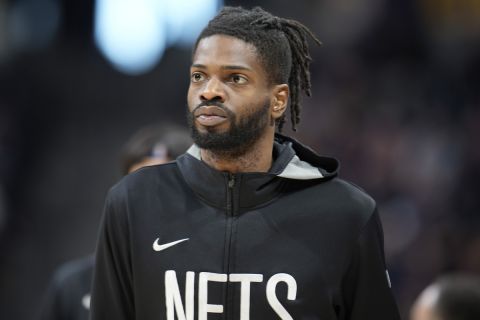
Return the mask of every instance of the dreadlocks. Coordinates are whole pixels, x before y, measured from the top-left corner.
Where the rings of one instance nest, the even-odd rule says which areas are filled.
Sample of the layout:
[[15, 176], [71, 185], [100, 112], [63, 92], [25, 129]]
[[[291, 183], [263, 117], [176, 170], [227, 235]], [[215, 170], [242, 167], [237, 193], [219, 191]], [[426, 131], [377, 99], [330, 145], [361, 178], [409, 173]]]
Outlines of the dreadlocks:
[[[297, 21], [277, 17], [258, 7], [248, 10], [241, 7], [224, 7], [216, 17], [212, 19], [199, 36], [194, 47], [195, 51], [201, 39], [217, 34], [222, 34], [238, 38], [254, 46], [269, 78], [270, 82], [275, 84], [288, 83], [290, 90], [290, 116], [292, 128], [295, 132], [300, 119], [300, 89], [309, 97], [311, 94], [311, 87], [309, 65], [312, 60], [308, 48], [307, 37], [310, 36], [317, 44], [321, 44], [314, 34], [305, 26]], [[278, 129], [281, 133], [285, 120], [285, 114], [277, 121]]]

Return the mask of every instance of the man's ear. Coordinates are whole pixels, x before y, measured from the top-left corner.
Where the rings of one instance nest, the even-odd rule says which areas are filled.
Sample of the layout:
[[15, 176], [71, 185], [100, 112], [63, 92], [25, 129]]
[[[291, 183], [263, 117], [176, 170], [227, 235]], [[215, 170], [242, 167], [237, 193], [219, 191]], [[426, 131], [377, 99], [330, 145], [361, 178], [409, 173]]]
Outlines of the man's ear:
[[273, 90], [273, 94], [271, 114], [273, 119], [276, 120], [280, 118], [282, 116], [286, 109], [288, 104], [289, 94], [289, 88], [287, 84], [280, 84], [275, 86]]

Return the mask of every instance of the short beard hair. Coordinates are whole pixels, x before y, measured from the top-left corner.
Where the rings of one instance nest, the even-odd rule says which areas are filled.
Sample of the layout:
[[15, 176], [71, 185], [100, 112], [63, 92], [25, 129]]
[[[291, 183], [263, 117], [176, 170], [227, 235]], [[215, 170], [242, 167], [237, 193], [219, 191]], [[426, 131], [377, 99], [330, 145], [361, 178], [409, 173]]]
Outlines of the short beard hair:
[[215, 132], [215, 129], [207, 129], [206, 133], [199, 132], [195, 125], [194, 109], [191, 113], [187, 108], [187, 119], [190, 130], [191, 136], [195, 144], [202, 149], [208, 150], [220, 155], [229, 156], [237, 156], [245, 154], [251, 147], [261, 136], [265, 131], [271, 121], [269, 116], [270, 102], [268, 98], [258, 110], [251, 114], [246, 115], [237, 121], [237, 115], [217, 101], [206, 102], [199, 105], [197, 108], [203, 105], [214, 105], [221, 108], [225, 111], [230, 122], [230, 129], [224, 132]]

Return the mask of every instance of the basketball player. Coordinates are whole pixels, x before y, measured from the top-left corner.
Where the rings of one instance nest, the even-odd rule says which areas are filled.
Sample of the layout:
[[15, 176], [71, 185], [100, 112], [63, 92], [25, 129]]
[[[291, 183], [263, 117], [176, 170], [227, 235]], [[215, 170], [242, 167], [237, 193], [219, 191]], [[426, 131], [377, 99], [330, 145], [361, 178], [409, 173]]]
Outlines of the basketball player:
[[306, 146], [280, 133], [288, 112], [294, 130], [300, 119], [300, 93], [310, 94], [308, 37], [319, 42], [306, 27], [297, 21], [277, 17], [259, 8], [250, 10], [226, 6], [202, 31], [193, 49], [188, 96], [188, 120], [195, 144], [174, 162], [144, 169], [126, 177], [110, 190], [108, 195], [97, 248], [92, 300], [92, 320], [226, 319], [397, 320], [399, 316], [391, 291], [383, 253], [383, 236], [375, 201], [357, 187], [337, 177], [338, 164], [336, 160], [319, 156]]

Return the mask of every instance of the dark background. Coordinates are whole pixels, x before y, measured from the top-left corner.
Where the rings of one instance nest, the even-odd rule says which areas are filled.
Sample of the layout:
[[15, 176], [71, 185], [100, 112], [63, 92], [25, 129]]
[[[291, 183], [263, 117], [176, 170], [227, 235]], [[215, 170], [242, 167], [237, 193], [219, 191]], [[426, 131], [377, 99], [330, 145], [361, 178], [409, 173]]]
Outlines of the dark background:
[[[480, 274], [480, 151], [478, 139], [480, 135], [480, 2], [465, 0], [274, 0], [268, 1], [224, 1], [228, 5], [261, 6], [277, 15], [297, 19], [312, 28], [325, 45], [312, 49], [313, 98], [305, 98], [301, 125], [295, 136], [322, 154], [336, 157], [342, 162], [341, 176], [363, 187], [378, 201], [384, 226], [386, 254], [396, 297], [405, 319], [412, 302], [424, 286], [441, 274], [458, 271]], [[12, 33], [8, 22], [18, 1], [0, 0], [0, 319], [32, 319], [38, 308], [53, 271], [63, 262], [88, 254], [94, 250], [97, 228], [106, 192], [120, 177], [118, 157], [123, 143], [138, 127], [158, 121], [172, 121], [184, 125], [190, 49], [169, 48], [158, 65], [145, 75], [131, 76], [116, 72], [93, 45], [93, 0], [71, 1], [54, 1], [60, 9], [59, 29], [47, 45], [37, 44], [38, 36], [22, 42]], [[52, 21], [40, 16], [41, 10], [34, 10], [31, 22], [47, 26]]]

